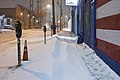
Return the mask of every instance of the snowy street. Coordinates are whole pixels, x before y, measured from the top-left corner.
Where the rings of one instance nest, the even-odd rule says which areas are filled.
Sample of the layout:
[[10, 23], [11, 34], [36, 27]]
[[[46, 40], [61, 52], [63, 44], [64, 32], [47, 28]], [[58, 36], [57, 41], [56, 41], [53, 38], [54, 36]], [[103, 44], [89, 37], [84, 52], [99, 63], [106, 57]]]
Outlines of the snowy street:
[[[9, 67], [14, 66], [18, 64], [17, 61], [17, 39], [15, 35], [15, 32], [10, 30], [1, 30], [0, 33], [0, 80], [5, 80], [2, 78], [4, 78], [10, 74], [12, 72], [11, 69], [8, 69]], [[21, 57], [23, 56], [24, 40], [28, 40], [29, 47], [28, 45], [29, 50], [31, 50], [31, 48], [35, 48], [33, 47], [37, 44], [42, 44], [43, 42], [43, 31], [38, 29], [39, 30], [35, 29], [36, 30], [32, 29], [34, 30], [23, 30], [23, 35], [21, 39]], [[47, 37], [51, 36], [50, 35], [49, 30], [47, 33]], [[32, 47], [31, 46], [32, 44]]]
[[[60, 33], [51, 37], [50, 35], [50, 31], [47, 32], [47, 44], [44, 44], [43, 39], [43, 32], [39, 30], [33, 30], [27, 30], [23, 32], [23, 35], [21, 39], [21, 60], [23, 56], [24, 40], [27, 40], [28, 44], [27, 46], [28, 48], [29, 61], [22, 61], [22, 66], [17, 68], [15, 67], [17, 64], [17, 47], [16, 38], [14, 34], [14, 32], [12, 32], [13, 34], [10, 40], [3, 42], [1, 37], [3, 33], [0, 33], [0, 80], [120, 80], [120, 77], [112, 70], [97, 56], [93, 50], [88, 47], [85, 43], [78, 45], [76, 44], [77, 38], [73, 36], [72, 37], [68, 36], [70, 35], [68, 32], [64, 34]], [[8, 37], [4, 38], [6, 40], [7, 38]]]

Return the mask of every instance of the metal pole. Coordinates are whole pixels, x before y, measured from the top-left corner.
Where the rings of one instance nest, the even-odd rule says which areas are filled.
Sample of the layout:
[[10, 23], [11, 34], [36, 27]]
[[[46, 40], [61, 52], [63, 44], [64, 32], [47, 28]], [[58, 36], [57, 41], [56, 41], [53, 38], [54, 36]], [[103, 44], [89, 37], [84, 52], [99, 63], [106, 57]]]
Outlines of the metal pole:
[[51, 37], [53, 35], [52, 30], [53, 25], [51, 25]]
[[21, 66], [21, 55], [20, 42], [20, 38], [17, 38], [18, 44], [18, 66]]
[[62, 18], [61, 20], [62, 16], [62, 0], [61, 0], [60, 5], [60, 30], [62, 30]]
[[[39, 4], [40, 8], [40, 13], [42, 10], [42, 2], [44, 1], [40, 0], [40, 6]], [[42, 28], [42, 20], [40, 15], [40, 28]]]
[[51, 30], [51, 37], [52, 35], [52, 28]]
[[57, 17], [57, 32], [59, 32], [58, 29], [58, 14]]
[[30, 4], [29, 15], [29, 29], [31, 29], [31, 21], [33, 10], [33, 0], [30, 0]]
[[37, 0], [37, 5], [38, 9], [37, 13], [38, 19], [38, 28], [40, 24], [40, 18], [39, 14], [40, 10], [39, 11], [40, 7], [39, 4], [40, 6], [39, 2], [41, 1]]
[[55, 13], [54, 4], [54, 0], [52, 0], [52, 6], [53, 10], [52, 8], [53, 16], [53, 34], [56, 34], [56, 30], [55, 21]]
[[30, 5], [29, 9], [30, 7], [29, 12], [29, 25], [28, 25], [30, 30], [31, 26], [31, 0], [30, 1]]
[[46, 44], [46, 32], [44, 32], [44, 44]]
[[50, 12], [49, 15], [49, 27], [51, 25], [50, 18]]

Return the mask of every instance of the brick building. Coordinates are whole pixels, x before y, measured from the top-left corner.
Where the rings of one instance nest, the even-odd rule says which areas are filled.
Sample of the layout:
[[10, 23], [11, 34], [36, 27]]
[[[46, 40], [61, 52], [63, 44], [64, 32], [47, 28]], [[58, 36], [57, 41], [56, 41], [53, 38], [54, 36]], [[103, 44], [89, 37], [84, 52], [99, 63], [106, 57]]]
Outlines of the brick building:
[[[24, 26], [21, 26], [25, 29], [27, 29], [29, 25], [29, 10], [26, 8], [20, 5], [18, 5], [14, 8], [0, 8], [0, 15], [3, 16], [4, 14], [4, 18], [2, 19], [8, 19], [6, 20], [10, 19], [11, 20], [11, 24], [10, 22], [11, 26], [15, 27], [15, 25], [14, 25], [17, 20], [19, 20], [22, 24]], [[4, 23], [5, 25], [5, 20], [3, 21]]]
[[97, 0], [97, 18], [96, 22], [97, 34], [97, 46], [99, 53], [103, 53], [104, 54], [101, 54], [105, 56], [101, 56], [109, 65], [112, 69], [114, 69], [120, 76], [120, 1], [118, 0]]

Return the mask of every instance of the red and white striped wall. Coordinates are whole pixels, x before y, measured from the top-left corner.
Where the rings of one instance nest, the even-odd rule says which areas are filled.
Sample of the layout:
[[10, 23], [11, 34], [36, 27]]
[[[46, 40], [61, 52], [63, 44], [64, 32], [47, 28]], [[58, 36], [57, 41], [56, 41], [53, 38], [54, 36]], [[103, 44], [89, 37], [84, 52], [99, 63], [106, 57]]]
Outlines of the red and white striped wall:
[[114, 60], [115, 61], [119, 63], [120, 63], [120, 0], [97, 0], [97, 13], [96, 11], [97, 17], [97, 24], [96, 22], [97, 28], [97, 48], [98, 48], [102, 51], [108, 56]]

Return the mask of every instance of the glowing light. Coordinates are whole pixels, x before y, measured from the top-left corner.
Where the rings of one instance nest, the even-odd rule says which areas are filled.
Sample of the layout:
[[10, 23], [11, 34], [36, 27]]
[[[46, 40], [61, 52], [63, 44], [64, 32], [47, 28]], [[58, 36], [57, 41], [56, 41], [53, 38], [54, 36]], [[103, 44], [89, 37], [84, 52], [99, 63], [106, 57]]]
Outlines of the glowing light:
[[38, 20], [35, 21], [38, 23]]
[[60, 21], [57, 22], [60, 23]]
[[32, 18], [35, 18], [35, 16], [32, 16]]
[[65, 17], [67, 18], [69, 16], [66, 15]]
[[21, 11], [20, 15], [22, 16], [23, 14]]
[[50, 8], [52, 6], [49, 4], [48, 3], [47, 8]]
[[5, 15], [2, 16], [5, 17]]

